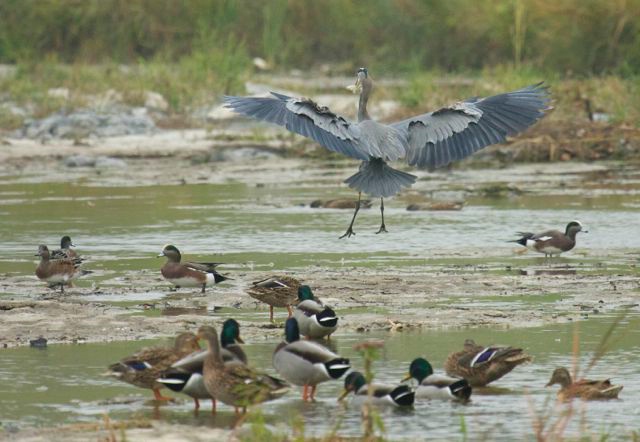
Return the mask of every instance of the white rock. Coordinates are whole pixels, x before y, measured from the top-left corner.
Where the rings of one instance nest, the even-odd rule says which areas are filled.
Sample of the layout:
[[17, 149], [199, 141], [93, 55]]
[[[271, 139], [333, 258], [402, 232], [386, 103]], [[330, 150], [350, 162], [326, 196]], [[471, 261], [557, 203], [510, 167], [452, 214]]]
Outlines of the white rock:
[[52, 98], [57, 98], [67, 100], [70, 98], [70, 92], [68, 88], [52, 88], [47, 90], [47, 95]]
[[165, 112], [169, 110], [169, 104], [165, 98], [159, 93], [152, 91], [145, 91], [144, 96], [145, 99], [144, 106], [149, 109], [154, 110]]

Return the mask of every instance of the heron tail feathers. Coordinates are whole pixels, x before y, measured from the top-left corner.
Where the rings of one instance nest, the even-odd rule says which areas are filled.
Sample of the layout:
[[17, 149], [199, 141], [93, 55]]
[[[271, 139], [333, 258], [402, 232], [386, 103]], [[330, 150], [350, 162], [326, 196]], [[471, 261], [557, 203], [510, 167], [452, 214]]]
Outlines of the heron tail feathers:
[[415, 183], [417, 177], [411, 174], [390, 167], [384, 160], [378, 158], [365, 161], [361, 164], [360, 169], [357, 173], [345, 180], [345, 183], [351, 188], [367, 194], [373, 197], [390, 197], [395, 195], [405, 188], [408, 188]]

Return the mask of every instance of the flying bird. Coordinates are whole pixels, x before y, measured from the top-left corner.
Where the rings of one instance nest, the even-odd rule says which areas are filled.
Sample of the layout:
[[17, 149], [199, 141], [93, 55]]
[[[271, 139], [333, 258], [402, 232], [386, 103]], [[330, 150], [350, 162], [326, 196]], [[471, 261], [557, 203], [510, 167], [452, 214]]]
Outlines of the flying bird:
[[359, 93], [358, 122], [352, 122], [307, 98], [296, 98], [274, 92], [268, 97], [244, 97], [228, 96], [224, 98], [225, 106], [238, 113], [282, 126], [288, 130], [312, 139], [331, 151], [362, 161], [358, 172], [345, 180], [349, 187], [358, 191], [358, 200], [351, 222], [342, 238], [354, 235], [353, 226], [360, 207], [361, 192], [380, 199], [381, 223], [378, 233], [387, 232], [384, 220], [384, 198], [393, 196], [416, 182], [416, 176], [390, 167], [388, 162], [403, 160], [411, 166], [433, 169], [445, 166], [454, 161], [462, 159], [488, 145], [505, 142], [507, 136], [513, 136], [522, 132], [543, 117], [548, 107], [549, 97], [547, 89], [541, 83], [510, 92], [484, 98], [471, 98], [426, 114], [419, 115], [391, 124], [385, 124], [372, 120], [367, 110], [367, 106], [374, 84], [366, 68], [360, 68], [357, 72], [354, 93]]

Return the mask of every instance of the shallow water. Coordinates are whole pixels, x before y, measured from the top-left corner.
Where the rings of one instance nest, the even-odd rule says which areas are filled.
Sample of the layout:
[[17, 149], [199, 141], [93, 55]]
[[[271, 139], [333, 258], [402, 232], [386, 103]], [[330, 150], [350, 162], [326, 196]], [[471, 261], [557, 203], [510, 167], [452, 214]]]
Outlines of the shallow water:
[[[518, 247], [506, 242], [519, 230], [562, 229], [571, 219], [579, 219], [591, 233], [579, 235], [577, 248], [556, 262], [580, 266], [580, 272], [637, 275], [639, 236], [629, 232], [640, 232], [640, 173], [632, 168], [615, 166], [608, 171], [565, 165], [524, 166], [490, 171], [464, 170], [433, 174], [417, 173], [421, 177], [407, 197], [386, 201], [385, 219], [390, 234], [374, 235], [380, 222], [377, 207], [361, 211], [355, 228], [357, 237], [338, 241], [352, 215], [350, 210], [309, 209], [311, 200], [355, 196], [339, 183], [354, 170], [353, 165], [316, 163], [310, 171], [298, 171], [299, 162], [283, 160], [281, 165], [263, 173], [247, 167], [228, 176], [215, 176], [215, 170], [200, 169], [198, 173], [205, 177], [209, 171], [215, 179], [176, 184], [156, 184], [130, 170], [127, 176], [107, 171], [57, 169], [53, 171], [0, 176], [0, 272], [6, 277], [30, 279], [34, 287], [32, 293], [12, 292], [12, 286], [3, 288], [0, 297], [36, 296], [47, 290], [34, 277], [37, 244], [55, 245], [63, 234], [69, 234], [94, 274], [76, 283], [82, 288], [97, 284], [110, 289], [85, 296], [83, 300], [124, 304], [166, 297], [166, 285], [161, 281], [130, 294], [118, 289], [135, 284], [136, 271], [155, 275], [162, 262], [155, 257], [168, 241], [193, 258], [226, 262], [225, 271], [251, 271], [300, 270], [310, 273], [321, 267], [363, 267], [411, 271], [416, 266], [435, 269], [480, 266], [490, 272], [503, 273], [506, 266], [540, 264], [541, 258], [532, 254], [517, 256], [512, 251]], [[425, 355], [439, 367], [449, 351], [458, 348], [466, 337], [473, 336], [479, 342], [525, 346], [536, 358], [535, 363], [518, 369], [496, 384], [513, 392], [497, 396], [477, 396], [469, 406], [440, 403], [417, 404], [413, 411], [382, 411], [388, 435], [394, 439], [428, 435], [437, 438], [462, 437], [461, 415], [470, 438], [514, 440], [525, 434], [532, 438], [530, 402], [536, 410], [551, 409], [553, 393], [543, 388], [555, 365], [570, 365], [572, 325], [558, 325], [541, 328], [511, 330], [491, 329], [374, 335], [337, 335], [338, 350], [358, 363], [351, 346], [362, 338], [382, 338], [387, 342], [384, 359], [375, 365], [380, 380], [400, 380], [413, 356]], [[0, 415], [3, 425], [49, 425], [67, 422], [96, 421], [105, 410], [114, 418], [157, 415], [145, 399], [151, 395], [100, 375], [108, 364], [141, 347], [145, 342], [51, 346], [45, 351], [23, 348], [0, 351], [0, 377], [14, 382], [0, 382]], [[611, 376], [625, 384], [621, 401], [592, 403], [586, 408], [586, 428], [596, 434], [627, 435], [638, 426], [640, 390], [638, 319], [633, 317], [618, 344], [598, 365], [591, 375]], [[324, 434], [340, 423], [340, 434], [359, 435], [359, 410], [334, 406], [341, 384], [321, 385], [318, 404], [304, 404], [293, 393], [263, 408], [269, 422], [275, 424], [284, 417], [302, 413], [308, 434]], [[206, 412], [194, 419], [190, 402], [159, 408], [161, 419], [198, 425], [232, 425], [233, 417], [227, 408], [214, 420]], [[451, 212], [407, 212], [405, 208], [410, 199], [427, 195], [439, 199], [466, 199], [464, 210]], [[585, 359], [609, 325], [610, 317], [594, 315], [580, 326]], [[270, 366], [270, 353], [277, 341], [252, 342], [246, 350], [257, 366]], [[509, 192], [493, 198], [477, 190], [497, 183], [515, 185], [529, 192]], [[477, 304], [498, 309], [504, 302], [530, 303], [516, 297], [477, 300], [469, 296], [467, 308]], [[156, 174], [171, 174], [171, 165], [164, 164]], [[555, 299], [553, 293], [536, 297], [536, 301]], [[586, 430], [575, 424], [568, 431]], [[255, 319], [255, 312], [241, 312]]]
[[[484, 329], [411, 333], [338, 336], [334, 343], [339, 353], [352, 359], [353, 368], [362, 369], [362, 362], [353, 349], [354, 344], [364, 339], [383, 339], [386, 347], [374, 367], [378, 381], [398, 382], [404, 375], [412, 358], [421, 355], [431, 360], [438, 370], [450, 350], [457, 349], [465, 338], [472, 336], [480, 343], [498, 343], [522, 346], [536, 358], [532, 364], [519, 367], [493, 385], [500, 388], [499, 394], [473, 394], [471, 404], [465, 405], [436, 401], [419, 402], [410, 410], [380, 409], [389, 438], [409, 439], [414, 436], [442, 439], [452, 436], [461, 437], [461, 418], [470, 439], [491, 439], [512, 440], [533, 437], [532, 408], [541, 415], [555, 409], [552, 422], [566, 406], [554, 404], [555, 388], [543, 388], [556, 366], [571, 366], [574, 325], [555, 325], [540, 328], [505, 330]], [[153, 341], [104, 344], [58, 345], [44, 349], [20, 348], [3, 351], [0, 378], [11, 381], [0, 383], [2, 425], [11, 427], [97, 421], [105, 412], [115, 419], [136, 417], [199, 425], [229, 427], [234, 423], [233, 409], [222, 405], [215, 419], [208, 412], [209, 403], [203, 401], [201, 414], [193, 416], [191, 399], [154, 409], [149, 391], [140, 390], [102, 375], [108, 364]], [[587, 375], [591, 377], [612, 378], [613, 382], [625, 385], [619, 401], [574, 402], [576, 414], [565, 434], [609, 435], [617, 439], [640, 429], [640, 368], [636, 362], [640, 356], [640, 318], [630, 316], [616, 329], [613, 347]], [[359, 407], [354, 405], [335, 406], [343, 384], [338, 381], [322, 384], [318, 390], [318, 401], [312, 404], [302, 403], [299, 388], [278, 400], [260, 407], [267, 421], [279, 431], [284, 431], [283, 423], [290, 423], [302, 415], [306, 435], [324, 435], [337, 426], [342, 435], [361, 435]], [[585, 367], [598, 343], [612, 321], [612, 316], [580, 323], [581, 366]], [[253, 366], [271, 367], [271, 353], [278, 341], [253, 341], [244, 346]], [[586, 417], [586, 423], [581, 424], [582, 412]]]

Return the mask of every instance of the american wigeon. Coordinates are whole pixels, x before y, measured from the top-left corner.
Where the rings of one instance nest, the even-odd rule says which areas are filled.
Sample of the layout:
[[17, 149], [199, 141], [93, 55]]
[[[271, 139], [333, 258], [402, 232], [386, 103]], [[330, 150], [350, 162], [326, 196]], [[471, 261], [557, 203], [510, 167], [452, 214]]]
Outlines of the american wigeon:
[[51, 252], [51, 258], [53, 259], [76, 258], [80, 258], [75, 250], [71, 249], [71, 247], [75, 247], [70, 237], [65, 235], [61, 239], [61, 244], [60, 249], [57, 249]]
[[259, 281], [253, 282], [251, 287], [246, 291], [251, 297], [269, 305], [270, 317], [270, 321], [274, 323], [273, 310], [274, 307], [286, 307], [290, 318], [293, 314], [291, 306], [297, 303], [298, 299], [298, 290], [301, 285], [297, 279], [286, 276], [280, 275], [270, 277]]
[[214, 270], [220, 264], [218, 263], [181, 262], [181, 253], [174, 245], [166, 245], [158, 257], [167, 256], [167, 261], [161, 269], [162, 276], [177, 288], [184, 287], [200, 287], [203, 294], [207, 286], [216, 284], [229, 279]]
[[317, 384], [333, 379], [338, 379], [350, 369], [349, 359], [343, 358], [314, 341], [301, 340], [297, 320], [293, 318], [288, 318], [285, 324], [285, 340], [277, 346], [273, 354], [273, 365], [277, 372], [287, 381], [295, 385], [303, 386], [303, 401], [314, 401]]
[[484, 347], [477, 345], [472, 339], [467, 339], [464, 344], [464, 347], [462, 351], [451, 353], [446, 360], [444, 365], [446, 373], [451, 376], [454, 376], [466, 379], [472, 387], [483, 387], [492, 382], [502, 377], [514, 369], [518, 365], [531, 361], [532, 357], [527, 354], [520, 348], [492, 346], [488, 347]]
[[571, 221], [567, 225], [564, 233], [557, 230], [550, 230], [537, 234], [526, 232], [517, 233], [523, 237], [513, 241], [523, 246], [540, 253], [544, 253], [546, 258], [548, 256], [559, 255], [574, 248], [576, 244], [576, 236], [578, 232], [586, 232], [579, 221]]
[[603, 380], [590, 380], [584, 379], [573, 381], [569, 371], [563, 367], [555, 369], [550, 380], [546, 385], [548, 387], [555, 384], [560, 384], [561, 388], [558, 392], [558, 398], [561, 400], [569, 400], [573, 398], [579, 398], [587, 400], [617, 399], [619, 392], [623, 389], [623, 385], [612, 385], [609, 379]]
[[299, 302], [294, 311], [293, 317], [297, 319], [300, 332], [303, 336], [312, 339], [320, 339], [331, 335], [337, 328], [338, 319], [337, 315], [333, 309], [325, 305], [317, 298], [313, 294], [309, 286], [305, 285], [299, 287], [298, 292], [298, 296]]
[[52, 259], [49, 249], [46, 245], [39, 245], [38, 252], [35, 256], [42, 258], [35, 272], [36, 276], [41, 280], [46, 281], [51, 288], [59, 286], [63, 293], [65, 285], [70, 285], [72, 280], [80, 276], [90, 273], [90, 271], [82, 270], [79, 267], [82, 261], [77, 258], [71, 259], [67, 258], [59, 259]]

